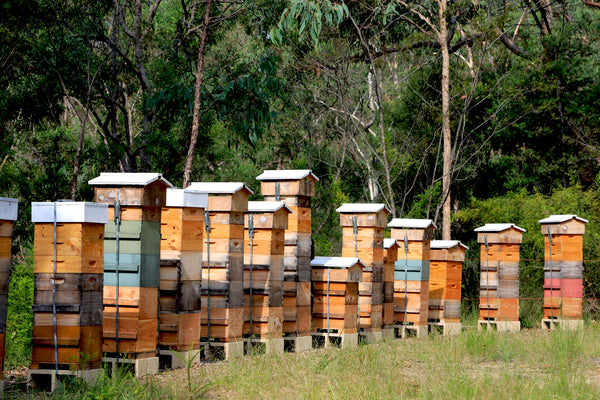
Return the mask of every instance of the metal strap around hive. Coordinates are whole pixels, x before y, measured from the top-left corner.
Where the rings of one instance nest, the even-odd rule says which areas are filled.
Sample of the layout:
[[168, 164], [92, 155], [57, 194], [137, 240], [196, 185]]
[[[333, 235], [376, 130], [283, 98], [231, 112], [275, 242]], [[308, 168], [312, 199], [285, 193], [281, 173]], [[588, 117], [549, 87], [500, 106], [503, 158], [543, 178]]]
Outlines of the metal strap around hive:
[[405, 253], [405, 299], [404, 316], [403, 325], [407, 325], [407, 319], [408, 297], [408, 244], [408, 236], [407, 229], [405, 229], [404, 245]]
[[54, 202], [53, 209], [53, 284], [52, 301], [53, 323], [54, 354], [55, 358], [55, 373], [58, 378], [58, 351], [57, 328], [56, 301], [56, 285], [57, 263], [57, 204], [58, 203]]
[[116, 295], [115, 302], [116, 307], [115, 312], [115, 333], [116, 355], [116, 363], [118, 366], [119, 358], [119, 288], [120, 284], [119, 275], [120, 242], [119, 233], [120, 235], [121, 210], [120, 198], [119, 194], [119, 190], [117, 187], [117, 197], [114, 204], [114, 219], [116, 231], [115, 239], [116, 243], [116, 255], [115, 278], [116, 282], [115, 297]]
[[[355, 257], [358, 258], [357, 241], [358, 228], [357, 223], [357, 216], [356, 213], [353, 217], [353, 231], [354, 237], [355, 253]], [[360, 337], [360, 328], [361, 330], [360, 323], [360, 287], [358, 293], [357, 312], [358, 316], [356, 317], [358, 318], [357, 323], [357, 328], [358, 334]]]
[[551, 250], [552, 242], [552, 236], [551, 232], [550, 225], [547, 225], [547, 229], [549, 241], [549, 247], [548, 251], [549, 255], [550, 277], [550, 300], [549, 298], [550, 306], [550, 314], [552, 320], [554, 318], [553, 307], [553, 277], [552, 252], [552, 248]]
[[206, 266], [207, 266], [206, 292], [207, 294], [207, 303], [206, 307], [207, 311], [207, 351], [210, 347], [210, 329], [211, 325], [210, 312], [211, 307], [210, 304], [210, 216], [208, 206], [204, 213], [205, 219], [206, 240], [207, 262]]
[[254, 234], [253, 219], [253, 214], [249, 214], [249, 218], [248, 223], [249, 227], [248, 230], [250, 242], [250, 252], [249, 263], [250, 273], [249, 277], [250, 285], [249, 291], [250, 303], [249, 308], [250, 306], [250, 348], [252, 347], [253, 329], [253, 268], [253, 238]]
[[276, 201], [280, 201], [281, 196], [280, 195], [280, 182], [276, 182], [275, 187], [275, 193]]
[[486, 293], [487, 315], [487, 320], [491, 319], [490, 318], [490, 314], [489, 293], [490, 288], [489, 281], [489, 250], [488, 235], [486, 234], [484, 238], [486, 253]]

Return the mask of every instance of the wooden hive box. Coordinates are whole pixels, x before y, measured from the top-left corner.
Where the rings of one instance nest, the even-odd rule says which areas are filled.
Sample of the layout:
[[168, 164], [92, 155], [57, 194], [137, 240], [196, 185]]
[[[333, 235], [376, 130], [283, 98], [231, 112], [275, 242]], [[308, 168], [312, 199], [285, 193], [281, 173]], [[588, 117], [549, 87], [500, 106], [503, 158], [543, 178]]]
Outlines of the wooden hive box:
[[285, 232], [284, 261], [284, 323], [283, 332], [288, 336], [298, 336], [310, 338], [310, 324], [311, 312], [310, 289], [312, 248], [311, 229], [311, 198], [315, 196], [315, 185], [320, 179], [309, 170], [266, 170], [255, 179], [261, 181], [261, 193], [266, 201], [283, 201], [292, 212], [288, 218], [288, 227]]
[[398, 253], [398, 259], [395, 265], [395, 324], [411, 325], [420, 330], [417, 334], [424, 334], [427, 326], [428, 314], [430, 267], [430, 242], [433, 238], [434, 231], [436, 227], [431, 219], [416, 219], [394, 218], [388, 225], [391, 229], [391, 237], [397, 240], [400, 246]]
[[200, 348], [200, 330], [202, 255], [204, 232], [204, 211], [208, 205], [208, 193], [181, 189], [167, 189], [166, 206], [161, 209], [161, 250], [160, 283], [159, 348], [168, 350], [187, 351]]
[[312, 268], [312, 285], [313, 307], [312, 318], [313, 322], [312, 331], [316, 333], [325, 333], [336, 335], [357, 333], [358, 293], [358, 284], [361, 280], [362, 271], [365, 265], [357, 258], [345, 257], [317, 257], [311, 262]]
[[432, 240], [430, 243], [431, 253], [430, 270], [429, 293], [429, 323], [439, 324], [440, 323], [445, 324], [449, 323], [456, 324], [460, 324], [461, 281], [462, 263], [464, 262], [465, 252], [468, 248], [459, 241], [453, 240]]
[[244, 213], [248, 211], [248, 196], [253, 193], [243, 182], [194, 182], [187, 188], [208, 193], [208, 223], [209, 229], [206, 235], [207, 245], [203, 254], [202, 286], [201, 337], [203, 341], [226, 342], [241, 342], [243, 333], [243, 277], [244, 243]]
[[[155, 358], [158, 342], [158, 304], [159, 300], [158, 289], [160, 282], [161, 210], [166, 204], [166, 190], [173, 186], [159, 173], [103, 173], [98, 177], [88, 182], [94, 187], [95, 201], [109, 205], [109, 220], [105, 228], [105, 250], [104, 259], [105, 271], [103, 335], [104, 339], [103, 350], [110, 357], [119, 354], [131, 359]], [[117, 251], [117, 233], [118, 235], [118, 254]]]
[[[34, 317], [32, 343], [33, 345], [31, 369], [54, 369], [56, 361], [60, 370], [85, 369], [97, 369], [101, 367], [102, 357], [102, 328], [103, 314], [102, 310], [103, 270], [103, 229], [108, 213], [106, 205], [81, 202], [59, 202], [55, 203], [32, 203], [32, 220], [35, 224], [34, 249], [34, 298], [33, 307]], [[56, 329], [58, 359], [55, 360], [55, 348], [54, 333]], [[56, 262], [53, 260], [56, 249]], [[56, 326], [53, 322], [56, 314]], [[55, 294], [53, 303], [53, 290]]]
[[11, 246], [14, 222], [17, 220], [18, 212], [18, 199], [0, 197], [0, 376], [2, 376], [5, 350], [5, 339], [7, 310], [8, 292], [11, 261]]
[[585, 232], [585, 225], [588, 221], [576, 215], [553, 215], [539, 221], [545, 242], [544, 287], [544, 320], [569, 320], [582, 321], [583, 274], [583, 236]]
[[343, 228], [351, 228], [352, 230], [345, 229], [346, 234], [342, 238], [342, 257], [358, 257], [365, 266], [363, 270], [362, 280], [359, 286], [359, 306], [360, 329], [366, 332], [381, 332], [383, 320], [383, 304], [384, 286], [383, 277], [384, 261], [383, 232], [387, 224], [387, 219], [390, 212], [383, 204], [353, 203], [345, 203], [335, 211], [340, 212], [340, 223]]
[[[485, 225], [476, 229], [480, 246], [480, 269], [481, 273], [480, 292], [480, 321], [512, 321], [518, 324], [519, 318], [519, 250], [524, 229], [510, 223], [495, 223]], [[503, 329], [501, 325], [497, 325], [497, 329]]]
[[398, 258], [398, 252], [399, 246], [396, 239], [384, 239], [384, 270], [383, 274], [384, 286], [383, 311], [383, 327], [393, 327], [395, 321], [394, 314], [394, 280], [395, 264]]
[[[285, 236], [285, 230], [288, 226], [288, 216], [292, 211], [282, 202], [264, 201], [266, 202], [253, 201], [248, 203], [248, 212], [245, 217], [244, 288], [244, 335], [248, 336], [251, 341], [255, 339], [262, 341], [282, 338], [284, 317], [283, 306], [283, 289], [284, 267], [283, 259]], [[283, 342], [281, 344], [281, 352], [283, 352]]]

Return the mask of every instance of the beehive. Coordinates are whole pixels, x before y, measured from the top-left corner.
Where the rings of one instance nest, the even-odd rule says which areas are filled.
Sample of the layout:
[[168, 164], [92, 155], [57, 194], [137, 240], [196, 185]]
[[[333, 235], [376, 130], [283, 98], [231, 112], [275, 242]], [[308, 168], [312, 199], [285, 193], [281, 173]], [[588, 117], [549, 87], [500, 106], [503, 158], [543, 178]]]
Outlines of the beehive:
[[[7, 310], [8, 291], [11, 261], [11, 245], [14, 223], [17, 219], [18, 209], [18, 199], [0, 197], [0, 377], [2, 376], [4, 356], [5, 352], [5, 338]], [[2, 387], [2, 382], [0, 382], [0, 391]]]
[[379, 341], [382, 336], [383, 310], [383, 282], [384, 260], [383, 238], [389, 211], [383, 204], [345, 203], [335, 211], [340, 212], [340, 222], [343, 228], [342, 257], [355, 257], [360, 259], [365, 266], [359, 288], [359, 334], [363, 334], [368, 342]]
[[285, 233], [284, 262], [284, 324], [283, 328], [284, 338], [293, 343], [294, 351], [303, 351], [312, 348], [311, 333], [310, 286], [312, 249], [311, 230], [311, 198], [315, 196], [315, 184], [319, 179], [309, 170], [266, 170], [256, 179], [261, 181], [261, 193], [266, 201], [284, 201], [292, 212], [288, 219], [288, 228]]
[[203, 254], [202, 286], [201, 339], [208, 346], [214, 345], [224, 348], [225, 358], [239, 357], [243, 356], [243, 297], [244, 243], [244, 213], [248, 211], [248, 196], [253, 193], [243, 182], [195, 182], [187, 188], [208, 193], [208, 222], [209, 230], [206, 236], [207, 245]]
[[465, 253], [468, 248], [459, 241], [455, 240], [431, 240], [430, 245], [431, 252], [430, 261], [429, 290], [429, 314], [428, 321], [430, 326], [439, 326], [443, 331], [444, 335], [449, 334], [456, 334], [460, 332], [461, 328], [460, 318], [461, 298], [462, 267], [465, 257]]
[[551, 328], [556, 325], [567, 328], [576, 328], [583, 325], [582, 316], [583, 281], [583, 236], [585, 232], [585, 225], [588, 221], [575, 215], [554, 215], [539, 221], [545, 242], [544, 285], [544, 317], [542, 323], [542, 328]]
[[386, 238], [384, 241], [384, 260], [383, 283], [383, 307], [382, 326], [383, 332], [389, 332], [390, 334], [389, 340], [395, 338], [394, 331], [394, 280], [395, 264], [398, 258], [398, 250], [399, 246], [397, 240]]
[[313, 323], [312, 330], [313, 336], [324, 338], [324, 343], [326, 347], [330, 346], [335, 337], [341, 347], [352, 347], [358, 344], [357, 324], [358, 320], [358, 288], [364, 266], [358, 258], [344, 257], [317, 257], [311, 262], [312, 270], [312, 288], [313, 306], [312, 319]]
[[429, 303], [430, 242], [433, 238], [434, 231], [436, 227], [431, 219], [416, 219], [394, 218], [388, 225], [391, 230], [391, 237], [397, 240], [400, 246], [394, 274], [394, 311], [396, 328], [398, 335], [416, 334], [418, 336], [423, 336], [427, 334]]
[[271, 352], [283, 353], [284, 349], [283, 330], [283, 299], [284, 253], [285, 231], [288, 226], [288, 215], [292, 212], [283, 202], [267, 201], [250, 201], [248, 205], [248, 212], [245, 217], [244, 286], [244, 335], [250, 347], [257, 342], [265, 342], [267, 354]]
[[101, 374], [102, 360], [102, 328], [103, 314], [102, 309], [104, 233], [104, 225], [107, 221], [107, 205], [79, 202], [32, 203], [32, 220], [35, 224], [34, 249], [34, 292], [33, 309], [32, 360], [29, 375], [35, 384], [42, 375], [50, 375], [52, 381], [56, 380], [56, 370], [69, 371], [94, 370]]
[[158, 344], [158, 290], [160, 279], [161, 209], [166, 203], [166, 190], [173, 186], [158, 173], [101, 173], [100, 177], [90, 180], [89, 184], [94, 187], [95, 202], [108, 204], [109, 222], [105, 226], [104, 260], [105, 270], [104, 303], [103, 350], [106, 354], [105, 361], [116, 364], [119, 359], [123, 362], [133, 363], [138, 376], [156, 372], [158, 368], [157, 348]]
[[480, 246], [480, 297], [479, 328], [495, 328], [500, 331], [520, 331], [519, 312], [519, 252], [523, 234], [526, 230], [511, 223], [500, 223], [498, 224], [487, 224], [474, 230], [478, 233], [478, 242]]
[[[194, 356], [195, 352], [187, 353], [200, 348], [200, 330], [202, 254], [205, 225], [204, 212], [208, 205], [208, 193], [179, 189], [167, 189], [166, 206], [161, 209], [161, 250], [159, 299], [160, 313], [159, 348], [163, 356], [172, 368], [183, 367], [182, 359]], [[169, 350], [176, 350], [180, 355], [175, 355]]]

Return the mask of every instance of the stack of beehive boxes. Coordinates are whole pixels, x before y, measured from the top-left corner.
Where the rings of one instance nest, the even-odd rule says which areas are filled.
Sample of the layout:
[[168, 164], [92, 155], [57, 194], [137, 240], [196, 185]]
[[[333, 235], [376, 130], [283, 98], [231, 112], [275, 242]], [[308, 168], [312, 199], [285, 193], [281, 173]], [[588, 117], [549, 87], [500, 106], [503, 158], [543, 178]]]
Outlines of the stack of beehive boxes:
[[34, 249], [34, 295], [33, 308], [34, 316], [32, 341], [33, 347], [29, 376], [34, 386], [54, 390], [59, 375], [75, 374], [89, 380], [102, 373], [102, 309], [104, 226], [107, 220], [107, 205], [73, 202], [32, 203], [32, 220], [35, 224]]
[[118, 363], [128, 363], [133, 365], [136, 376], [155, 373], [158, 369], [157, 349], [158, 345], [158, 291], [160, 279], [161, 209], [166, 203], [166, 189], [173, 186], [158, 173], [103, 173], [88, 183], [94, 187], [95, 202], [109, 205], [109, 213], [108, 222], [105, 227], [104, 262], [105, 266], [103, 350], [106, 354], [105, 360], [116, 368]]
[[359, 286], [359, 335], [364, 335], [367, 342], [375, 342], [382, 339], [383, 305], [383, 283], [384, 251], [383, 246], [384, 232], [387, 222], [389, 211], [383, 204], [345, 203], [335, 211], [340, 212], [340, 222], [343, 228], [342, 257], [358, 257], [365, 266]]
[[284, 338], [292, 343], [295, 351], [304, 351], [312, 348], [311, 327], [310, 290], [312, 245], [311, 234], [311, 198], [315, 196], [315, 183], [319, 179], [309, 170], [266, 170], [257, 178], [261, 183], [261, 193], [266, 201], [284, 201], [293, 213], [288, 216], [288, 228], [285, 233], [284, 264], [284, 324], [283, 328]]
[[480, 310], [478, 328], [495, 328], [499, 331], [509, 331], [514, 332], [520, 330], [519, 313], [519, 252], [523, 234], [526, 230], [511, 223], [502, 223], [498, 224], [487, 224], [474, 230], [478, 233], [478, 242], [480, 246]]
[[384, 256], [383, 287], [383, 303], [382, 330], [386, 335], [389, 334], [390, 336], [383, 339], [394, 339], [395, 337], [394, 331], [395, 327], [394, 308], [394, 284], [395, 264], [398, 258], [398, 252], [399, 246], [397, 240], [386, 238], [384, 241]]
[[317, 338], [323, 337], [325, 347], [329, 347], [334, 340], [339, 342], [340, 347], [352, 347], [358, 344], [357, 322], [358, 318], [358, 285], [361, 280], [363, 265], [358, 258], [344, 257], [317, 257], [311, 262], [312, 268], [312, 285], [313, 307], [312, 319], [313, 323], [312, 334]]
[[197, 182], [191, 184], [187, 189], [208, 192], [208, 218], [207, 225], [209, 229], [206, 236], [207, 245], [203, 251], [201, 333], [201, 340], [205, 345], [207, 353], [215, 353], [221, 350], [226, 359], [243, 356], [244, 349], [243, 334], [243, 293], [244, 251], [244, 213], [248, 211], [248, 196], [253, 193], [243, 182]]
[[575, 215], [554, 215], [539, 221], [545, 239], [544, 290], [544, 317], [542, 321], [542, 327], [548, 329], [557, 325], [563, 328], [574, 329], [583, 325], [582, 314], [583, 282], [583, 236], [585, 232], [585, 225], [588, 221]]
[[400, 247], [398, 251], [398, 259], [395, 264], [394, 287], [394, 312], [397, 335], [404, 337], [411, 333], [420, 337], [426, 335], [428, 328], [429, 298], [430, 244], [436, 227], [431, 219], [414, 219], [394, 218], [388, 225], [391, 229], [391, 237], [397, 240]]
[[269, 201], [250, 201], [248, 205], [248, 212], [245, 217], [244, 281], [244, 332], [250, 350], [254, 342], [264, 342], [267, 353], [283, 353], [284, 349], [283, 330], [283, 292], [285, 231], [288, 226], [288, 215], [292, 212], [283, 202]]
[[461, 329], [460, 317], [461, 299], [462, 265], [465, 258], [465, 253], [468, 248], [459, 241], [453, 240], [431, 240], [430, 245], [431, 250], [430, 265], [429, 288], [429, 325], [437, 326], [442, 329], [444, 335], [460, 333]]
[[[200, 345], [200, 329], [202, 254], [205, 225], [204, 212], [208, 205], [208, 195], [202, 192], [180, 189], [167, 189], [166, 206], [161, 209], [161, 253], [160, 276], [160, 316], [159, 347], [161, 356], [173, 368], [185, 367], [184, 360], [196, 358]], [[180, 354], [175, 354], [171, 351], [175, 350]]]
[[[0, 378], [2, 378], [3, 365], [5, 349], [5, 339], [7, 310], [8, 290], [11, 261], [11, 245], [14, 221], [16, 221], [18, 212], [18, 201], [15, 199], [0, 197]], [[2, 389], [3, 381], [4, 380], [0, 379], [0, 393]]]

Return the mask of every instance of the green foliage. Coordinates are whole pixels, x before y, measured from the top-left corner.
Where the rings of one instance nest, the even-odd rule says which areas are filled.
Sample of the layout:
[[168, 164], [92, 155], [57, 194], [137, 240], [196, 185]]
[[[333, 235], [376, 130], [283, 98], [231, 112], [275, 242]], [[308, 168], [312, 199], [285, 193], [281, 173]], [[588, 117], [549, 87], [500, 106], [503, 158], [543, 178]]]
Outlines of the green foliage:
[[33, 300], [34, 279], [32, 258], [28, 258], [29, 262], [22, 260], [16, 261], [12, 263], [9, 287], [8, 305], [6, 326], [5, 347], [5, 371], [30, 365], [32, 351], [31, 342], [33, 323], [33, 314], [32, 310]]

